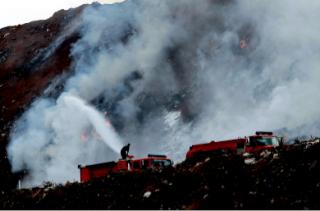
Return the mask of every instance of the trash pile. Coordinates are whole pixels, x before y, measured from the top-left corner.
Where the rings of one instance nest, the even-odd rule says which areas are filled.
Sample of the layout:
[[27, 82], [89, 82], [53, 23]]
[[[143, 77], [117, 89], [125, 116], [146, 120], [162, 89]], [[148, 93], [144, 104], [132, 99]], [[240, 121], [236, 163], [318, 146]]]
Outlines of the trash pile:
[[126, 173], [109, 175], [104, 178], [82, 183], [68, 183], [64, 185], [56, 185], [49, 183], [40, 188], [16, 190], [0, 193], [0, 207], [4, 209], [320, 209], [320, 202], [317, 197], [320, 193], [320, 143], [317, 141], [294, 144], [273, 152], [265, 152], [254, 158], [255, 162], [245, 162], [248, 158], [235, 155], [216, 155], [197, 157], [178, 164], [173, 168], [165, 169], [161, 171], [147, 171], [140, 173]]

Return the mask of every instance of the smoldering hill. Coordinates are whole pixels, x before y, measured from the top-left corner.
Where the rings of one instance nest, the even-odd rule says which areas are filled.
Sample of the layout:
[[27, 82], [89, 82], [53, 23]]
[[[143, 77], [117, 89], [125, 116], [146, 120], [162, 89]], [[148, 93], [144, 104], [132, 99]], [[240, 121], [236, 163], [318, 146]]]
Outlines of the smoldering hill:
[[[16, 187], [17, 178], [21, 172], [27, 172], [24, 182], [30, 185], [40, 184], [45, 181], [64, 182], [78, 178], [77, 165], [81, 162], [92, 163], [116, 158], [110, 148], [91, 137], [91, 141], [84, 144], [79, 140], [81, 133], [91, 127], [87, 120], [61, 102], [65, 95], [74, 95], [93, 106], [98, 111], [106, 114], [122, 139], [137, 146], [134, 152], [137, 156], [158, 150], [177, 160], [182, 160], [189, 145], [199, 142], [246, 135], [258, 130], [272, 130], [285, 131], [291, 137], [306, 135], [319, 136], [320, 99], [318, 94], [319, 80], [319, 40], [318, 19], [320, 5], [318, 1], [293, 4], [288, 0], [271, 4], [267, 1], [228, 1], [212, 0], [194, 1], [186, 0], [166, 1], [132, 0], [116, 5], [106, 5], [94, 4], [67, 11], [59, 11], [51, 19], [34, 22], [20, 26], [8, 27], [0, 30], [0, 52], [1, 154], [0, 161], [2, 178], [8, 182], [0, 183], [2, 189], [12, 189]], [[11, 170], [17, 173], [13, 178]]]

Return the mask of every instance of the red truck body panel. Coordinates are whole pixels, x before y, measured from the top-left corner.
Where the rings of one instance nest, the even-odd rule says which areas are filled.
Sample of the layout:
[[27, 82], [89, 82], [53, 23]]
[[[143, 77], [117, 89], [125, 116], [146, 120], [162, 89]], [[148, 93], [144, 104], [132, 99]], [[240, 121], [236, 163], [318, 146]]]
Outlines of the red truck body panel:
[[115, 162], [109, 162], [105, 163], [102, 163], [91, 165], [80, 167], [80, 180], [84, 182], [86, 182], [92, 179], [93, 178], [98, 178], [106, 175], [109, 174], [114, 171], [114, 167], [118, 164]]
[[237, 149], [239, 149], [240, 145], [244, 146], [246, 142], [246, 139], [244, 138], [237, 138], [239, 139], [235, 139], [223, 141], [216, 141], [218, 142], [213, 141], [208, 143], [195, 145], [191, 146], [189, 151], [187, 153], [186, 157], [189, 158], [193, 157], [195, 154], [203, 152], [209, 152], [221, 150], [231, 151], [232, 152], [237, 153]]
[[[262, 152], [260, 151], [272, 149], [279, 145], [277, 138], [273, 134], [272, 132], [256, 132], [256, 135], [251, 136], [247, 137], [228, 140], [218, 141], [212, 141], [208, 143], [192, 145], [186, 155], [186, 158], [191, 158], [198, 154], [203, 153], [218, 152], [216, 151], [225, 152], [230, 152], [235, 154], [252, 153], [252, 154]], [[263, 140], [268, 142], [259, 142], [259, 140]], [[255, 144], [252, 143], [255, 142]]]
[[[110, 162], [90, 165], [84, 166], [79, 166], [80, 172], [80, 181], [83, 182], [87, 182], [95, 178], [105, 177], [111, 173], [129, 172], [140, 172], [146, 169], [154, 169], [166, 167], [168, 165], [172, 165], [173, 163], [172, 161], [165, 156], [148, 156], [147, 158], [135, 159], [124, 160], [122, 159], [118, 160], [118, 162]], [[157, 164], [158, 162], [159, 166]]]

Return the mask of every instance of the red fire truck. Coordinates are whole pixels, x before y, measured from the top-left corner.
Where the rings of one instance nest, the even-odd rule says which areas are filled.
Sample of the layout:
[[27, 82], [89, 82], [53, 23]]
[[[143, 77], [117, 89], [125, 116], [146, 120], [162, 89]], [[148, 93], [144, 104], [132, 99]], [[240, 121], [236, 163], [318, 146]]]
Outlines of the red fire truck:
[[157, 170], [165, 168], [173, 165], [173, 161], [168, 158], [164, 155], [154, 155], [150, 154], [145, 158], [135, 159], [130, 154], [127, 159], [120, 159], [116, 162], [112, 161], [112, 162], [101, 163], [97, 164], [83, 166], [79, 165], [78, 167], [80, 170], [80, 182], [86, 182], [94, 178], [104, 177], [111, 173], [130, 172], [140, 172], [147, 169], [153, 169]]
[[278, 144], [283, 141], [280, 137], [274, 136], [272, 132], [267, 132], [259, 131], [255, 133], [257, 134], [247, 137], [239, 138], [235, 139], [219, 141], [212, 141], [208, 143], [202, 144], [192, 145], [186, 155], [186, 158], [191, 158], [197, 155], [203, 154], [214, 153], [226, 153], [241, 154], [248, 153], [255, 154], [259, 153], [264, 150], [270, 150], [280, 145]]

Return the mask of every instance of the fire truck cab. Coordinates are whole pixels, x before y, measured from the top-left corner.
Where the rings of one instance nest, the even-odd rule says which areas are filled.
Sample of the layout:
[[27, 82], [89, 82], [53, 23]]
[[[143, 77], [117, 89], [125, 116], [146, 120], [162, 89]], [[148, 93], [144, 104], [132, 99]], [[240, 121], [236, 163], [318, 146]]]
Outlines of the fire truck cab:
[[104, 177], [112, 173], [131, 172], [140, 172], [144, 170], [150, 169], [159, 170], [173, 165], [173, 161], [168, 158], [164, 155], [156, 155], [150, 154], [145, 158], [136, 159], [132, 156], [128, 156], [128, 159], [119, 159], [118, 162], [113, 162], [115, 161], [109, 162], [96, 164], [83, 166], [79, 165], [78, 167], [80, 170], [80, 182], [86, 182], [92, 179], [97, 178]]
[[274, 136], [272, 132], [257, 131], [256, 134], [248, 137], [234, 139], [228, 140], [216, 141], [212, 141], [208, 143], [202, 144], [192, 145], [186, 155], [186, 158], [191, 158], [195, 156], [195, 155], [213, 153], [227, 153], [240, 154], [249, 153], [254, 154], [259, 153], [264, 150], [273, 149], [276, 147], [278, 147], [281, 140], [278, 136]]
[[251, 153], [260, 152], [263, 150], [272, 149], [279, 146], [281, 139], [280, 137], [274, 136], [272, 132], [262, 132], [258, 131], [257, 133], [256, 131], [256, 135], [250, 136], [247, 139], [247, 141], [245, 147], [245, 152]]
[[131, 171], [137, 171], [139, 172], [144, 169], [160, 169], [174, 165], [173, 164], [173, 162], [164, 155], [153, 155], [149, 154], [147, 158], [136, 159], [131, 161], [130, 164]]

